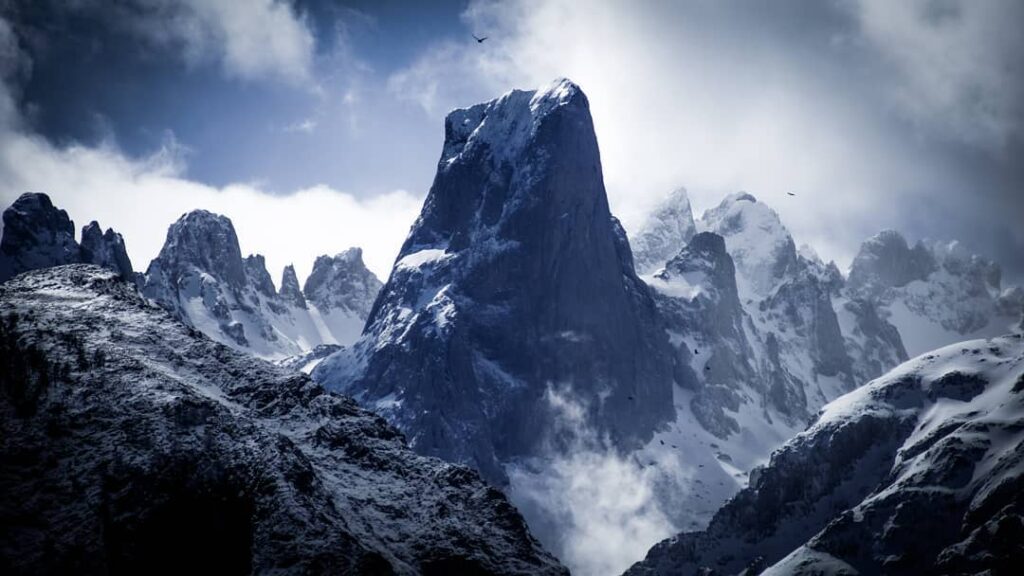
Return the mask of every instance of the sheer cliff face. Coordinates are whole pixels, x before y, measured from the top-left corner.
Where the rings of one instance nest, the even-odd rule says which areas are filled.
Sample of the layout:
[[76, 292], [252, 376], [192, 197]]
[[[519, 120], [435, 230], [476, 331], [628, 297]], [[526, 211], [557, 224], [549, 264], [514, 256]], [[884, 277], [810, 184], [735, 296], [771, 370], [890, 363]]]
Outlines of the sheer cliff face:
[[113, 270], [119, 273], [124, 280], [133, 278], [133, 270], [123, 238], [120, 234], [108, 228], [104, 233], [98, 222], [93, 221], [82, 229], [81, 254], [83, 263], [89, 263]]
[[7, 574], [68, 573], [195, 573], [490, 574], [566, 574], [530, 535], [523, 520], [506, 499], [471, 470], [412, 454], [400, 432], [344, 396], [328, 393], [303, 374], [259, 362], [207, 339], [141, 298], [132, 285], [98, 267], [78, 264], [33, 271], [0, 285], [0, 489], [0, 570]]
[[36, 193], [25, 193], [3, 212], [3, 235], [0, 241], [0, 283], [20, 273], [30, 270], [80, 261], [80, 250], [75, 238], [74, 225], [65, 211], [54, 207], [47, 195]]
[[410, 436], [417, 450], [475, 464], [492, 478], [501, 479], [500, 460], [532, 451], [547, 436], [549, 414], [542, 399], [549, 386], [567, 390], [584, 404], [592, 421], [623, 445], [638, 442], [671, 416], [671, 357], [647, 287], [636, 277], [624, 232], [608, 210], [596, 140], [586, 97], [576, 85], [564, 80], [536, 92], [513, 91], [494, 101], [451, 113], [446, 120], [446, 137], [437, 175], [421, 212], [371, 313], [364, 339], [352, 354], [329, 359], [313, 373], [332, 386], [351, 391], [368, 404], [381, 406]]

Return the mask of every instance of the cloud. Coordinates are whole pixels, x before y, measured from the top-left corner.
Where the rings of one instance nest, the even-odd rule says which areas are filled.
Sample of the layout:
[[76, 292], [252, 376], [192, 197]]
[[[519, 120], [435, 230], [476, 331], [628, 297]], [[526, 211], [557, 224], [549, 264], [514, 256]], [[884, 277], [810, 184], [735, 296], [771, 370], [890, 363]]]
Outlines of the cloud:
[[112, 3], [101, 0], [79, 0], [72, 2], [41, 0], [42, 10], [50, 12], [52, 17], [68, 15], [93, 20], [95, 25], [121, 31], [137, 38], [142, 46], [165, 49], [176, 53], [191, 65], [210, 63], [219, 64], [227, 75], [245, 80], [272, 80], [304, 85], [311, 81], [316, 38], [306, 21], [289, 0], [128, 0]]
[[[352, 246], [362, 246], [367, 267], [385, 279], [404, 239], [421, 206], [422, 199], [400, 189], [363, 199], [321, 184], [283, 193], [271, 193], [254, 184], [238, 183], [217, 187], [187, 179], [187, 160], [193, 152], [167, 132], [160, 149], [142, 158], [127, 157], [110, 139], [95, 147], [75, 143], [61, 147], [32, 132], [20, 116], [15, 94], [21, 71], [32, 66], [28, 54], [18, 49], [17, 39], [5, 19], [0, 18], [0, 181], [0, 205], [7, 206], [25, 191], [45, 192], [74, 219], [79, 227], [93, 219], [122, 233], [135, 268], [143, 270], [161, 249], [169, 225], [187, 211], [200, 208], [229, 216], [236, 227], [243, 254], [258, 253], [265, 255], [270, 273], [276, 278], [286, 264], [294, 264], [300, 279], [309, 273], [316, 255], [334, 254]], [[315, 128], [309, 119], [296, 127], [301, 130]], [[263, 2], [255, 6], [266, 8], [273, 3]]]
[[[859, 18], [829, 2], [807, 6], [740, 7], [729, 3], [654, 3], [641, 10], [626, 2], [596, 2], [581, 10], [571, 0], [497, 2], [480, 0], [471, 3], [463, 16], [468, 29], [490, 36], [488, 43], [442, 41], [390, 77], [391, 90], [432, 114], [497, 96], [512, 87], [530, 88], [564, 75], [579, 83], [589, 96], [611, 205], [628, 230], [636, 230], [651, 207], [673, 188], [685, 184], [698, 211], [712, 207], [726, 194], [745, 189], [775, 207], [799, 243], [812, 243], [824, 257], [848, 264], [862, 240], [884, 226], [901, 228], [914, 205], [943, 205], [971, 220], [968, 231], [1001, 212], [998, 195], [984, 189], [963, 170], [965, 150], [948, 150], [923, 137], [940, 129], [912, 130], [889, 88], [903, 71], [889, 69], [865, 39]], [[1001, 48], [983, 48], [955, 56], [955, 71], [966, 70], [955, 83], [963, 101], [969, 86], [980, 86], [980, 101], [956, 123], [964, 127], [980, 117], [994, 127], [979, 129], [978, 138], [1003, 137], [1014, 130], [1015, 102], [989, 72], [969, 72], [970, 65], [987, 54], [1006, 52]], [[925, 68], [948, 49], [921, 41], [908, 44], [909, 53], [927, 53], [906, 66]], [[911, 120], [928, 123], [945, 123], [944, 98]], [[967, 40], [950, 40], [951, 51]], [[940, 221], [933, 228], [947, 232]]]
[[317, 127], [317, 121], [311, 118], [306, 118], [302, 120], [285, 126], [281, 130], [286, 133], [294, 133], [299, 132], [307, 134], [311, 134]]
[[1020, 32], [1020, 24], [1024, 19], [1024, 7], [1019, 2], [990, 0], [967, 2], [956, 0], [919, 0], [907, 2], [891, 2], [884, 0], [860, 0], [852, 4], [865, 44], [893, 67], [890, 95], [901, 111], [923, 125], [939, 128], [944, 136], [1000, 150], [1010, 138], [1020, 134], [1024, 103], [1023, 63], [1024, 37]]
[[568, 390], [549, 388], [544, 397], [558, 416], [559, 439], [572, 438], [564, 450], [548, 450], [545, 455], [509, 468], [509, 497], [527, 519], [533, 533], [567, 565], [573, 574], [585, 576], [619, 574], [644, 556], [651, 546], [678, 531], [661, 508], [655, 491], [659, 479], [653, 467], [642, 468], [629, 456], [619, 454], [607, 440], [599, 437], [585, 419], [585, 412]]
[[276, 278], [285, 264], [294, 263], [301, 278], [308, 274], [316, 255], [337, 253], [350, 246], [363, 246], [366, 264], [378, 275], [385, 279], [410, 225], [418, 213], [422, 199], [400, 190], [363, 200], [325, 186], [314, 186], [283, 195], [271, 195], [250, 184], [232, 184], [219, 189], [183, 178], [183, 158], [172, 142], [146, 159], [130, 159], [111, 147], [71, 146], [59, 149], [39, 137], [6, 130], [0, 133], [0, 204], [8, 205], [25, 190], [48, 192], [56, 205], [67, 210], [79, 227], [93, 219], [124, 234], [134, 267], [144, 269], [162, 246], [167, 227], [185, 212], [199, 207], [231, 217], [238, 233], [243, 253], [264, 253], [270, 273]]

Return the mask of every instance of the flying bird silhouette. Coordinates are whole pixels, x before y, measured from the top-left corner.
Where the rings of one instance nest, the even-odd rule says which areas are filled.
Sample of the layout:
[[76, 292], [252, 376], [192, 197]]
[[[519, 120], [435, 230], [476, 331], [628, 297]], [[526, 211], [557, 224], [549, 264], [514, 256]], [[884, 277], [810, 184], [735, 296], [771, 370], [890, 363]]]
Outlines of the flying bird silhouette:
[[790, 196], [796, 196], [795, 193], [789, 192], [786, 193]]
[[471, 35], [477, 42], [478, 43], [482, 43], [489, 37], [483, 36], [485, 37], [478, 37], [474, 35], [476, 34], [471, 34]]

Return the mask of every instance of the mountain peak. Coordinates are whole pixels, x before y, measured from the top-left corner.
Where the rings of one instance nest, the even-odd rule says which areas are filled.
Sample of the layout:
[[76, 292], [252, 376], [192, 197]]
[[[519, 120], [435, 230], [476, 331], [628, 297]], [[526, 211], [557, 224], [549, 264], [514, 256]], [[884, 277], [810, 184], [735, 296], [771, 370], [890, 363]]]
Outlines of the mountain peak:
[[564, 78], [559, 79], [544, 87], [531, 91], [513, 90], [494, 100], [467, 108], [454, 110], [447, 117], [445, 122], [446, 134], [440, 166], [446, 169], [464, 156], [473, 156], [477, 153], [487, 153], [496, 168], [515, 160], [537, 135], [541, 125], [561, 111], [583, 113], [589, 123], [589, 102], [579, 86]]
[[362, 248], [352, 247], [333, 256], [321, 255], [316, 258], [312, 271], [304, 284], [303, 291], [306, 300], [314, 304], [323, 314], [335, 309], [340, 309], [353, 313], [360, 318], [366, 318], [382, 284], [372, 272], [367, 269], [362, 259]]
[[276, 295], [276, 290], [269, 273], [266, 268], [265, 260], [264, 256], [258, 254], [247, 256], [244, 262], [244, 266], [249, 284], [255, 288], [260, 293], [267, 297], [272, 298]]
[[[446, 138], [441, 162], [420, 214], [369, 317], [362, 338], [349, 353], [326, 359], [313, 373], [336, 389], [349, 390], [366, 402], [388, 402], [384, 412], [403, 427], [417, 451], [477, 465], [491, 480], [503, 481], [502, 460], [529, 453], [557, 423], [545, 398], [546, 386], [568, 385], [612, 441], [622, 446], [642, 441], [671, 416], [672, 351], [656, 320], [653, 300], [646, 286], [635, 275], [628, 241], [609, 209], [602, 176], [599, 150], [586, 98], [577, 85], [561, 79], [538, 91], [512, 91], [493, 101], [450, 113], [446, 121]], [[348, 359], [359, 356], [359, 366], [349, 370]]]
[[124, 280], [133, 277], [133, 268], [127, 253], [123, 237], [112, 229], [108, 229], [104, 232], [97, 221], [92, 221], [82, 229], [81, 240], [81, 250], [82, 262], [91, 263], [117, 271]]
[[0, 282], [28, 270], [78, 262], [80, 258], [79, 246], [75, 240], [74, 225], [66, 211], [56, 208], [46, 194], [29, 192], [23, 194], [3, 212], [3, 234], [0, 240]]
[[339, 253], [334, 258], [347, 263], [363, 265], [363, 251], [361, 247], [351, 247]]
[[741, 295], [745, 298], [766, 296], [786, 274], [795, 271], [797, 263], [796, 247], [790, 234], [775, 211], [747, 192], [738, 192], [728, 196], [716, 207], [706, 211], [701, 220], [702, 228], [716, 233], [724, 237], [730, 254], [736, 263]]
[[911, 248], [905, 238], [896, 230], [886, 229], [876, 234], [863, 242], [858, 253], [852, 262], [849, 278], [850, 288], [856, 290], [873, 290], [904, 286], [912, 281], [925, 279], [937, 266], [934, 255], [921, 241]]
[[290, 264], [283, 269], [279, 296], [283, 299], [297, 308], [307, 309], [307, 303], [299, 285], [295, 271], [294, 266]]
[[696, 228], [686, 188], [680, 187], [672, 191], [651, 213], [633, 241], [632, 245], [637, 272], [641, 274], [647, 274], [655, 271], [676, 255], [693, 237], [696, 232]]
[[169, 227], [165, 243], [157, 259], [166, 267], [174, 268], [191, 265], [236, 288], [242, 287], [246, 281], [245, 268], [235, 230], [229, 218], [203, 210], [194, 210], [185, 214]]

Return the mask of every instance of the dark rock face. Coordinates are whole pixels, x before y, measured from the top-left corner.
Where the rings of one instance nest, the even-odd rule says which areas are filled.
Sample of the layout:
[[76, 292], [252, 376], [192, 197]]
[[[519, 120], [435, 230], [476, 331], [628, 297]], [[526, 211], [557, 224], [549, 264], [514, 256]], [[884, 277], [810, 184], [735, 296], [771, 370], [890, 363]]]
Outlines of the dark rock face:
[[864, 242], [851, 267], [848, 284], [853, 291], [882, 289], [892, 287], [901, 287], [914, 280], [925, 279], [936, 267], [935, 258], [921, 242], [910, 248], [902, 235], [892, 230], [885, 230]]
[[523, 520], [506, 499], [471, 470], [412, 454], [397, 430], [346, 397], [328, 393], [300, 373], [278, 368], [210, 341], [149, 304], [112, 272], [81, 264], [28, 272], [0, 287], [0, 504], [0, 572], [7, 574], [72, 573], [315, 573], [368, 574], [566, 574], [530, 535]]
[[0, 283], [24, 271], [76, 263], [94, 264], [118, 272], [122, 279], [134, 282], [135, 277], [122, 236], [111, 229], [104, 232], [95, 220], [83, 228], [81, 245], [75, 240], [73, 223], [66, 212], [55, 207], [47, 195], [40, 193], [24, 193], [3, 214], [4, 221], [3, 236], [0, 240]]
[[1024, 526], [1024, 496], [1020, 467], [1024, 462], [1024, 400], [1015, 389], [1024, 376], [1024, 338], [1017, 335], [985, 341], [971, 341], [917, 358], [829, 406], [815, 424], [773, 454], [769, 465], [751, 474], [750, 485], [719, 510], [705, 531], [680, 534], [655, 546], [644, 561], [633, 566], [627, 574], [737, 574], [745, 570], [768, 574], [906, 574], [1012, 572], [1024, 554], [1024, 545], [1016, 537]]
[[248, 284], [253, 287], [262, 295], [268, 298], [274, 298], [277, 293], [270, 275], [266, 268], [265, 259], [262, 255], [257, 254], [246, 257], [244, 261], [244, 267]]
[[531, 452], [548, 435], [551, 413], [543, 397], [549, 387], [565, 388], [587, 408], [587, 418], [622, 447], [648, 439], [655, 428], [672, 417], [672, 355], [647, 286], [636, 277], [626, 234], [610, 214], [603, 184], [599, 153], [586, 97], [577, 86], [563, 79], [542, 92], [513, 91], [494, 101], [451, 113], [446, 119], [444, 148], [433, 186], [371, 314], [362, 340], [350, 351], [325, 360], [314, 372], [314, 377], [335, 388], [349, 391], [366, 404], [379, 406], [410, 438], [416, 451], [474, 465], [492, 480], [503, 482], [502, 460]]
[[81, 256], [82, 263], [93, 264], [116, 271], [124, 279], [133, 279], [134, 273], [122, 236], [109, 228], [104, 232], [95, 220], [82, 229]]
[[24, 193], [3, 214], [3, 235], [0, 241], [0, 283], [20, 273], [30, 270], [80, 262], [80, 248], [75, 239], [74, 225], [65, 211], [54, 207], [47, 195], [39, 193]]
[[828, 286], [822, 285], [815, 275], [803, 272], [778, 287], [775, 292], [761, 303], [761, 310], [780, 319], [779, 325], [790, 328], [807, 341], [815, 372], [827, 376], [850, 373], [850, 362], [832, 303]]
[[307, 309], [307, 304], [304, 296], [300, 288], [293, 265], [289, 265], [284, 268], [281, 283], [279, 294], [282, 300], [296, 308], [303, 309]]
[[753, 354], [744, 325], [746, 318], [739, 300], [733, 261], [727, 252], [723, 238], [715, 233], [704, 232], [693, 236], [689, 244], [658, 273], [652, 278], [659, 310], [670, 331], [681, 336], [684, 329], [697, 348], [706, 351], [707, 358], [702, 365], [691, 367], [690, 343], [682, 341], [675, 347], [680, 360], [676, 380], [696, 392], [691, 401], [691, 410], [704, 428], [721, 438], [739, 430], [739, 424], [725, 411], [736, 412], [740, 403], [740, 388], [743, 383], [753, 383], [759, 380], [756, 366], [751, 363]]
[[900, 335], [896, 327], [880, 317], [876, 304], [869, 300], [853, 299], [843, 305], [855, 320], [852, 337], [847, 340], [847, 346], [856, 351], [852, 355], [854, 363], [854, 372], [859, 381], [866, 382], [878, 377], [892, 367], [909, 359]]
[[246, 272], [234, 227], [228, 218], [203, 210], [195, 210], [184, 215], [169, 228], [164, 246], [158, 256], [151, 264], [146, 276], [152, 276], [156, 267], [173, 278], [170, 285], [178, 284], [173, 279], [190, 269], [202, 270], [218, 281], [236, 289], [241, 289], [246, 283]]

